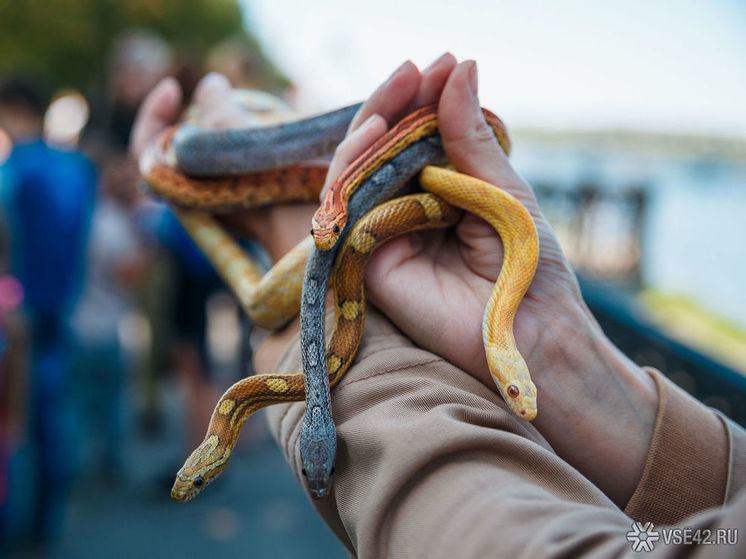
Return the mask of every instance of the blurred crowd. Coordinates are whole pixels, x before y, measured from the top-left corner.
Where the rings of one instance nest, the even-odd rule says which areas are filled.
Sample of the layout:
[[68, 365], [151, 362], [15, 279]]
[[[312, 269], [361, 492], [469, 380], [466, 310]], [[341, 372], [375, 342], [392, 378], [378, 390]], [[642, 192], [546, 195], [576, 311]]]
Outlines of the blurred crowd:
[[[3, 198], [0, 226], [0, 540], [5, 546], [33, 542], [43, 545], [52, 544], [63, 526], [66, 502], [75, 483], [93, 479], [100, 483], [118, 483], [125, 474], [123, 433], [130, 428], [125, 418], [137, 417], [137, 430], [156, 431], [161, 423], [162, 380], [172, 373], [185, 397], [184, 453], [200, 441], [219, 390], [211, 378], [206, 332], [208, 300], [222, 287], [217, 276], [167, 207], [139, 192], [137, 164], [127, 152], [130, 131], [140, 102], [163, 76], [175, 75], [188, 96], [203, 73], [212, 70], [224, 73], [238, 87], [267, 89], [252, 53], [239, 43], [227, 41], [216, 46], [204, 61], [187, 60], [151, 31], [131, 30], [118, 37], [110, 50], [102, 92], [88, 98], [77, 92], [63, 91], [51, 96], [41, 79], [22, 73], [0, 76], [0, 189]], [[245, 376], [248, 360], [244, 354], [243, 367], [233, 371], [234, 377]], [[178, 465], [162, 475], [170, 480]]]

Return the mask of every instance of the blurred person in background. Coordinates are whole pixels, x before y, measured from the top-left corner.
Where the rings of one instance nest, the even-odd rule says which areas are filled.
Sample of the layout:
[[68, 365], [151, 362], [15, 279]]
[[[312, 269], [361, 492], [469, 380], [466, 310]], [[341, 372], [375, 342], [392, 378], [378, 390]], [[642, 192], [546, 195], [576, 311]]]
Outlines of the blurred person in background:
[[72, 323], [78, 345], [75, 370], [75, 393], [79, 401], [80, 425], [77, 431], [83, 435], [87, 443], [76, 445], [81, 454], [82, 474], [90, 474], [95, 467], [104, 480], [111, 482], [119, 478], [122, 472], [122, 447], [125, 380], [127, 371], [119, 334], [123, 321], [132, 308], [134, 291], [141, 286], [147, 273], [150, 259], [148, 250], [143, 245], [132, 214], [137, 195], [133, 186], [137, 180], [137, 169], [125, 154], [115, 150], [103, 157], [101, 189], [93, 212], [87, 258], [87, 275], [83, 293], [72, 319]]
[[[156, 231], [159, 241], [169, 250], [173, 266], [173, 289], [171, 311], [172, 340], [168, 347], [180, 382], [186, 393], [185, 429], [187, 434], [184, 443], [188, 449], [201, 441], [214, 406], [217, 390], [211, 381], [206, 341], [207, 313], [207, 300], [222, 284], [210, 264], [172, 212], [164, 207], [160, 216]], [[172, 478], [170, 470], [168, 479]]]
[[10, 76], [0, 81], [0, 127], [6, 131], [14, 145], [3, 167], [3, 200], [9, 235], [10, 270], [19, 279], [25, 294], [23, 309], [29, 322], [31, 351], [29, 424], [28, 429], [36, 479], [33, 528], [33, 539], [43, 543], [53, 539], [58, 530], [71, 475], [69, 430], [65, 400], [68, 387], [70, 362], [69, 318], [81, 289], [85, 268], [84, 255], [95, 194], [96, 172], [92, 162], [76, 149], [59, 150], [46, 144], [42, 137], [42, 126], [47, 100], [40, 86], [28, 78]]
[[4, 540], [3, 536], [5, 520], [8, 515], [9, 497], [10, 488], [9, 484], [11, 459], [18, 440], [22, 435], [23, 418], [26, 412], [25, 400], [27, 375], [26, 358], [27, 354], [26, 329], [23, 317], [17, 311], [23, 299], [23, 289], [15, 277], [6, 273], [6, 250], [7, 234], [4, 228], [0, 228], [0, 543]]
[[[151, 327], [150, 355], [143, 385], [143, 426], [152, 431], [160, 425], [161, 403], [156, 381], [163, 369], [171, 363], [187, 396], [186, 444], [190, 446], [200, 440], [214, 403], [215, 390], [211, 387], [205, 341], [207, 299], [219, 283], [212, 269], [171, 212], [163, 204], [150, 202], [134, 209], [138, 226], [144, 231], [151, 250], [160, 251], [165, 258], [153, 258], [141, 289], [141, 301]], [[171, 46], [156, 33], [143, 29], [132, 29], [123, 32], [113, 43], [109, 57], [106, 84], [106, 103], [102, 108], [98, 124], [114, 149], [126, 151], [135, 114], [143, 98], [166, 73], [174, 70], [185, 92], [191, 91], [198, 77], [192, 63], [177, 58]], [[138, 174], [136, 162], [123, 157], [114, 164], [129, 177], [128, 185], [120, 184], [134, 194]]]
[[126, 152], [130, 132], [138, 107], [145, 96], [161, 78], [173, 70], [174, 55], [171, 46], [156, 33], [145, 29], [131, 29], [123, 32], [113, 41], [108, 58], [107, 73], [103, 104], [97, 108], [95, 116], [98, 121], [95, 126], [103, 128], [107, 136], [107, 141], [114, 147]]
[[[154, 83], [173, 70], [174, 55], [171, 46], [158, 34], [150, 30], [136, 28], [123, 31], [112, 42], [107, 57], [103, 92], [94, 107], [92, 129], [89, 139], [92, 148], [94, 139], [100, 145], [107, 145], [107, 152], [99, 154], [102, 162], [113, 156], [116, 161], [112, 163], [122, 177], [125, 173], [131, 179], [127, 187], [133, 195], [136, 190], [136, 182], [139, 176], [136, 162], [119, 155], [126, 152], [134, 116], [142, 100]], [[140, 240], [146, 245], [151, 255], [148, 272], [138, 286], [137, 301], [149, 324], [151, 336], [138, 394], [142, 424], [147, 432], [154, 433], [161, 424], [162, 406], [158, 384], [168, 366], [168, 318], [171, 296], [167, 280], [171, 274], [171, 266], [168, 258], [160, 258], [153, 254], [159, 250], [157, 239], [147, 235], [140, 235]], [[132, 209], [137, 228], [141, 230], [147, 219], [143, 219], [143, 210], [138, 203]]]

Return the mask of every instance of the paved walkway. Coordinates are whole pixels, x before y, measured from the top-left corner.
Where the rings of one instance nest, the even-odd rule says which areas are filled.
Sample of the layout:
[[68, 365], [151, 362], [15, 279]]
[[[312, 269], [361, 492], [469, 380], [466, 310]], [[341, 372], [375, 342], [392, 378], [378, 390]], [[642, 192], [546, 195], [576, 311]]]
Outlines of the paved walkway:
[[227, 468], [205, 492], [187, 504], [172, 502], [169, 493], [173, 475], [182, 462], [184, 450], [180, 449], [178, 397], [172, 396], [166, 404], [166, 424], [158, 437], [148, 439], [134, 433], [127, 438], [126, 478], [115, 485], [90, 480], [77, 483], [69, 504], [61, 540], [54, 548], [43, 553], [38, 550], [19, 550], [10, 557], [17, 559], [44, 557], [71, 559], [137, 558], [158, 559], [178, 558], [227, 559], [234, 557], [313, 558], [333, 559], [346, 557], [345, 550], [316, 513], [295, 479], [274, 441], [263, 432], [265, 418], [257, 416], [250, 419]]
[[228, 469], [199, 497], [186, 504], [171, 502], [167, 493], [152, 487], [132, 487], [104, 490], [100, 488], [82, 489], [77, 492], [70, 509], [63, 541], [54, 556], [64, 558], [191, 558], [234, 557], [323, 558], [346, 557], [343, 548], [316, 514], [298, 486], [282, 456], [271, 440], [243, 450], [234, 456]]

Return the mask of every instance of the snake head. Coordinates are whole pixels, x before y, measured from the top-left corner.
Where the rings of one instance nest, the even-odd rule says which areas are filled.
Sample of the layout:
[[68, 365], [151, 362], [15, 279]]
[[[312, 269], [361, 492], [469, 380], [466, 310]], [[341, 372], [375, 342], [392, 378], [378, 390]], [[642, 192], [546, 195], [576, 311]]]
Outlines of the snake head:
[[336, 453], [336, 433], [332, 424], [330, 429], [324, 426], [324, 422], [320, 421], [320, 409], [316, 405], [310, 416], [310, 421], [306, 420], [308, 416], [303, 420], [300, 447], [301, 452], [302, 472], [311, 495], [315, 499], [320, 499], [328, 496], [332, 476], [334, 472], [334, 461]]
[[515, 379], [504, 384], [496, 383], [501, 394], [511, 411], [519, 418], [531, 421], [537, 416], [536, 388], [533, 382], [529, 380], [519, 380]]
[[332, 249], [338, 241], [342, 231], [346, 224], [347, 219], [345, 213], [332, 211], [323, 206], [316, 211], [313, 217], [311, 233], [313, 236], [316, 249], [325, 251]]
[[494, 347], [487, 346], [487, 359], [493, 379], [501, 395], [510, 409], [517, 417], [530, 421], [536, 418], [537, 412], [537, 390], [530, 377], [527, 366], [520, 353], [500, 350]]
[[171, 498], [177, 501], [184, 502], [191, 500], [213, 481], [225, 466], [230, 455], [230, 448], [221, 449], [218, 445], [218, 436], [213, 434], [207, 437], [199, 447], [189, 456], [184, 465], [178, 472], [171, 493]]

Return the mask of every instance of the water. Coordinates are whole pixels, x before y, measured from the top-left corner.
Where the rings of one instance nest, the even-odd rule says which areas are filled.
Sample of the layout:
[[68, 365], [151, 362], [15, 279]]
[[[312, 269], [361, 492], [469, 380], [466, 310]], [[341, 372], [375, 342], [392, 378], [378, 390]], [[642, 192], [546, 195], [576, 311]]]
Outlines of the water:
[[641, 263], [643, 285], [660, 291], [685, 295], [732, 323], [746, 328], [746, 164], [722, 159], [708, 158], [689, 159], [650, 154], [612, 152], [601, 149], [586, 149], [527, 145], [520, 146], [513, 158], [515, 166], [530, 183], [545, 182], [567, 189], [584, 180], [593, 180], [606, 190], [612, 192], [631, 186], [645, 185], [650, 197], [644, 224]]

